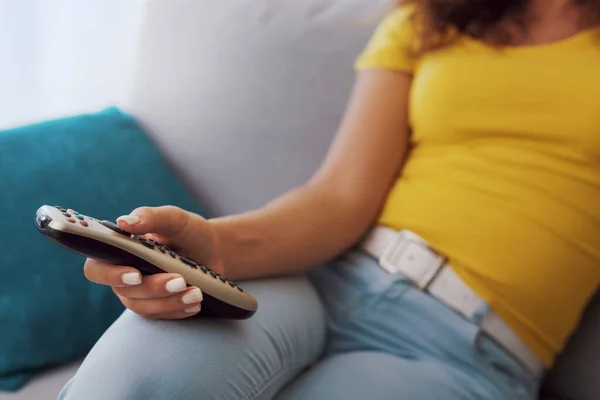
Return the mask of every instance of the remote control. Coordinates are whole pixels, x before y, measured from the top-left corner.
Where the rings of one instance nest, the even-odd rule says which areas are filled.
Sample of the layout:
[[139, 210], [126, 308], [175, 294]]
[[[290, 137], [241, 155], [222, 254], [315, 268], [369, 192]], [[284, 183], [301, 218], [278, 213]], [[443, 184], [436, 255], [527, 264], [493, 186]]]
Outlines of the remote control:
[[232, 319], [246, 319], [251, 317], [257, 309], [257, 300], [237, 285], [207, 267], [177, 253], [170, 248], [153, 240], [131, 234], [122, 230], [113, 222], [99, 220], [59, 206], [55, 207], [44, 205], [36, 212], [35, 221], [37, 229], [48, 238], [68, 249], [84, 256], [114, 264], [131, 266], [139, 270], [144, 276], [165, 272], [178, 273], [191, 285], [197, 286], [204, 294], [201, 311], [195, 316], [211, 316]]

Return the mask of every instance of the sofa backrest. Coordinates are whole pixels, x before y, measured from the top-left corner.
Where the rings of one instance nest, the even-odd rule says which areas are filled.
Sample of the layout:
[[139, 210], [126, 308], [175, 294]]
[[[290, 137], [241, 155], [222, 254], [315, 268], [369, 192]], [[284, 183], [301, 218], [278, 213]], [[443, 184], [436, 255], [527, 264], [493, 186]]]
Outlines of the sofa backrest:
[[[233, 0], [205, 1], [189, 0], [147, 1], [146, 14], [142, 23], [138, 59], [128, 107], [141, 121], [174, 167], [214, 215], [235, 213], [259, 206], [285, 191], [305, 181], [319, 165], [335, 132], [347, 99], [353, 78], [352, 63], [365, 44], [378, 22], [395, 0], [287, 0], [271, 1]], [[600, 340], [594, 339], [595, 328], [600, 328], [600, 320], [588, 318], [578, 340], [572, 344], [548, 385], [552, 392], [582, 400], [598, 398], [600, 376]], [[584, 353], [597, 355], [593, 360], [586, 357]]]
[[213, 213], [217, 215], [242, 211], [261, 205], [275, 196], [305, 181], [318, 166], [334, 134], [347, 98], [353, 77], [352, 63], [368, 39], [375, 25], [391, 4], [391, 0], [358, 0], [278, 1], [222, 0], [211, 2], [187, 0], [149, 2], [142, 28], [138, 67], [135, 73], [130, 108], [143, 122], [176, 168]]

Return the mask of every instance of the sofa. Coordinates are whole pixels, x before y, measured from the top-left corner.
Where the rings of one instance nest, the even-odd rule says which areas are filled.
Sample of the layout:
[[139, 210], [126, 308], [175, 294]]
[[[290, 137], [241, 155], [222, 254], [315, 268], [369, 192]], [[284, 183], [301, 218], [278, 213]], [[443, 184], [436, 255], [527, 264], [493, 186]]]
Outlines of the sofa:
[[[221, 0], [212, 2], [192, 0], [150, 0], [145, 3], [144, 17], [140, 29], [136, 67], [123, 107], [136, 117], [187, 186], [212, 215], [222, 215], [252, 209], [306, 180], [318, 166], [336, 130], [353, 80], [352, 62], [365, 44], [377, 23], [394, 2], [390, 0], [281, 0], [277, 1]], [[591, 303], [580, 327], [544, 384], [541, 399], [595, 400], [600, 398], [600, 339], [597, 335], [600, 324], [600, 298]], [[55, 398], [61, 387], [76, 371], [78, 360], [43, 373], [20, 392], [0, 395], [0, 400], [41, 400]]]

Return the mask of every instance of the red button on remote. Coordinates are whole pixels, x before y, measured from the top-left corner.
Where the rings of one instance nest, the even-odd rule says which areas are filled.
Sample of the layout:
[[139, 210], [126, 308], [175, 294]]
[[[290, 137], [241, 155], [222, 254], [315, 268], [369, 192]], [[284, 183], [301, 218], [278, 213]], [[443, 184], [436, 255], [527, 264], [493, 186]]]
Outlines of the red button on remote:
[[83, 221], [85, 220], [81, 221], [80, 220], [80, 224], [85, 227], [88, 227], [88, 225], [87, 221]]

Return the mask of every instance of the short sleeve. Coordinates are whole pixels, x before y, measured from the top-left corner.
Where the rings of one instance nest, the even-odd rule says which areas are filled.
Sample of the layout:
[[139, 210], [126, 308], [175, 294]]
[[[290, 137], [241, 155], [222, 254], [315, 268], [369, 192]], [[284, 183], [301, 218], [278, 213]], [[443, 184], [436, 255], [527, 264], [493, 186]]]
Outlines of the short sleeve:
[[364, 50], [357, 59], [354, 66], [356, 70], [375, 69], [386, 69], [413, 72], [417, 61], [415, 52], [416, 53], [418, 41], [418, 34], [413, 19], [414, 7], [410, 6], [402, 6], [397, 8], [385, 17], [378, 27]]

